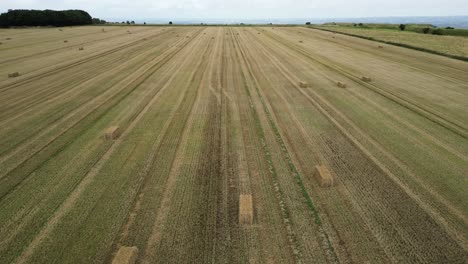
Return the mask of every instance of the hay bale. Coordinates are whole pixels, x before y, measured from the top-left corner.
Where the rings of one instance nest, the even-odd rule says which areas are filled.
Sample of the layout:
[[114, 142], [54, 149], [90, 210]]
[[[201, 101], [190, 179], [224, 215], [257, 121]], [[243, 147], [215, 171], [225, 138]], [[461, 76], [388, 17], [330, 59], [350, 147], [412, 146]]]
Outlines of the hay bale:
[[13, 38], [8, 38], [10, 37], [6, 38], [6, 40], [11, 40]]
[[362, 76], [361, 79], [361, 80], [366, 82], [370, 82], [373, 80], [371, 78], [366, 76]]
[[303, 41], [301, 40], [299, 40], [299, 43], [303, 43]]
[[317, 165], [319, 166], [315, 166], [315, 171], [314, 175], [315, 177], [318, 181], [321, 187], [330, 187], [334, 185], [334, 181], [332, 176], [330, 172], [327, 168], [326, 166], [322, 165]]
[[379, 45], [378, 48], [383, 48], [383, 46]]
[[64, 40], [64, 43], [68, 43], [68, 40]]
[[63, 31], [63, 29], [58, 29], [59, 31]]
[[303, 81], [300, 81], [299, 83], [299, 87], [303, 88], [307, 88], [308, 87], [308, 83]]
[[253, 208], [252, 195], [250, 194], [242, 194], [240, 195], [239, 204], [239, 223], [245, 225], [252, 224], [253, 222]]
[[336, 83], [338, 87], [342, 88], [346, 88], [347, 86], [345, 83], [338, 81]]
[[114, 258], [112, 262], [112, 264], [135, 264], [138, 256], [138, 249], [137, 247], [133, 247], [121, 246]]
[[12, 78], [19, 77], [20, 76], [19, 72], [14, 72], [7, 75], [9, 76], [7, 77]]
[[117, 126], [112, 126], [107, 129], [105, 133], [105, 139], [109, 140], [113, 140], [118, 138], [120, 135], [119, 131], [119, 127]]

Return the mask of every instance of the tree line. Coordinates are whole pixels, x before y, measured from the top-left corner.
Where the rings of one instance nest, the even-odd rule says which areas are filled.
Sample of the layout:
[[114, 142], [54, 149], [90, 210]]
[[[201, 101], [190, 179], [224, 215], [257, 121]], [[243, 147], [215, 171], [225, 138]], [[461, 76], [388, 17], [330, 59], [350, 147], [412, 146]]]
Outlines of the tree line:
[[[0, 27], [29, 26], [64, 26], [87, 25], [92, 24], [97, 21], [92, 18], [86, 11], [80, 10], [65, 10], [61, 11], [49, 10], [8, 10], [8, 12], [0, 14]], [[102, 23], [102, 20], [97, 20]]]

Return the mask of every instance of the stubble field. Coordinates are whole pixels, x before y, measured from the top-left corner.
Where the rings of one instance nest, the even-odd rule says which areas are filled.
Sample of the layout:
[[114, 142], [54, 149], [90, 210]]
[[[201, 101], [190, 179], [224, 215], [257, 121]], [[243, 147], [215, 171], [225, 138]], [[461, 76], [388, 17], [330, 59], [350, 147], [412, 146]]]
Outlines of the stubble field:
[[[465, 263], [468, 255], [468, 63], [439, 56], [302, 27], [104, 27], [79, 27], [58, 29], [0, 29], [0, 204], [0, 263], [112, 263], [121, 248], [137, 247], [137, 263]], [[332, 186], [322, 186], [315, 175], [318, 164], [328, 169], [334, 181]], [[104, 136], [110, 127], [118, 127], [118, 134]], [[12, 72], [18, 72], [20, 77], [8, 78]], [[338, 87], [337, 82], [346, 83], [346, 88]]]

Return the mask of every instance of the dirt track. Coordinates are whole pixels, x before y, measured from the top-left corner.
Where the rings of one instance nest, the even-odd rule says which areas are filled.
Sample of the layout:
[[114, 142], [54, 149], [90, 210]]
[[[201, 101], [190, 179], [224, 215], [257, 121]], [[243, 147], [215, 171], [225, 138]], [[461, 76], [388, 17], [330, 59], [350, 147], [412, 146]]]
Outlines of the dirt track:
[[[0, 47], [0, 248], [0, 263], [110, 263], [121, 246], [137, 246], [139, 263], [463, 263], [468, 259], [468, 76], [468, 63], [388, 45], [381, 48], [374, 42], [301, 27], [106, 27], [106, 33], [96, 26], [63, 29], [0, 30], [0, 39], [11, 38]], [[239, 198], [241, 194], [253, 195], [253, 224], [239, 224]], [[313, 176], [317, 165], [326, 165], [334, 178], [334, 187], [322, 187]], [[103, 131], [112, 126], [119, 126], [121, 136], [115, 140], [105, 140]], [[20, 77], [8, 78], [7, 73], [19, 71]], [[346, 83], [346, 88], [337, 87], [337, 81]], [[362, 76], [371, 77], [371, 83], [361, 80]]]

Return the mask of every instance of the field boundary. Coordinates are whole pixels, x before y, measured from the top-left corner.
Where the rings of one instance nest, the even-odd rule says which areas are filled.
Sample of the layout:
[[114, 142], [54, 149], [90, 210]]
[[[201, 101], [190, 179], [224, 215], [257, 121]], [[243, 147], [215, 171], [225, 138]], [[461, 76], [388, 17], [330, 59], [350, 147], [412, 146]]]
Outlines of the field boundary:
[[372, 37], [368, 37], [350, 33], [348, 33], [326, 29], [321, 28], [317, 27], [310, 26], [304, 28], [310, 28], [328, 32], [332, 32], [335, 33], [359, 38], [368, 40], [387, 44], [396, 46], [410, 49], [428, 53], [446, 57], [463, 61], [468, 62], [468, 57], [453, 55], [429, 49], [414, 46], [407, 44], [400, 43], [389, 41], [387, 41], [376, 39]]

